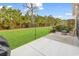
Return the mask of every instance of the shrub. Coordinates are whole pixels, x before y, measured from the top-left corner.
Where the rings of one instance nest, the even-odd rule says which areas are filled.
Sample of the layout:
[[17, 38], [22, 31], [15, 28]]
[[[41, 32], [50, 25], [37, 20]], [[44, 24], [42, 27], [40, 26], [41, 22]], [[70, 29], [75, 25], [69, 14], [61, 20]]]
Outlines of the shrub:
[[69, 32], [70, 30], [71, 29], [67, 26], [61, 25], [57, 26], [56, 25], [56, 30], [60, 32], [62, 32], [64, 29], [65, 32]]

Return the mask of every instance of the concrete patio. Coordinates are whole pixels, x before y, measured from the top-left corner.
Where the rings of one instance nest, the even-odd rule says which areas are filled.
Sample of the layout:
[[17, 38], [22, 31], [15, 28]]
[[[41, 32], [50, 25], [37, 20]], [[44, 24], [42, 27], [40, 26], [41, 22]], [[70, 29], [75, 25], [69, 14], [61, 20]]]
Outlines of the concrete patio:
[[22, 46], [15, 49], [11, 51], [11, 56], [74, 56], [78, 55], [79, 57], [79, 42], [77, 38], [75, 37], [70, 36], [66, 35], [61, 35], [61, 33], [57, 32], [58, 33], [53, 33], [46, 35], [48, 36], [42, 37], [36, 40]]

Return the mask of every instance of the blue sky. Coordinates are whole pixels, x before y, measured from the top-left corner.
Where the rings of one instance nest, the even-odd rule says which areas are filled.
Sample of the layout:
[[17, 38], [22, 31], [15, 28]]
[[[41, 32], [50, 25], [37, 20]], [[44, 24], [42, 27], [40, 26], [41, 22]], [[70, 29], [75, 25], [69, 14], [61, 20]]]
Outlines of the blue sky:
[[[51, 15], [54, 17], [65, 19], [73, 18], [72, 17], [72, 4], [70, 3], [42, 3], [44, 4], [40, 3], [42, 4], [36, 4], [39, 6], [39, 10], [37, 12], [38, 15], [46, 16]], [[5, 6], [19, 9], [23, 12], [21, 13], [26, 13], [24, 12], [25, 8], [23, 5], [23, 3], [8, 3], [6, 4], [2, 3], [1, 5], [0, 3], [0, 7]]]

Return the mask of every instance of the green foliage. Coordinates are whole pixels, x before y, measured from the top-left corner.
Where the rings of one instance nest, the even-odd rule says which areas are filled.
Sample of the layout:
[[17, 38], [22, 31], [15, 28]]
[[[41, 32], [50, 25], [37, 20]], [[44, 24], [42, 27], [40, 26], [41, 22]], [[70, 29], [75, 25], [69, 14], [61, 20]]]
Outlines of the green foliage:
[[[7, 29], [8, 26], [8, 29], [15, 29], [15, 28], [28, 28], [33, 26], [34, 27], [33, 25], [35, 24], [36, 27], [46, 27], [46, 26], [58, 26], [58, 25], [62, 25], [63, 24], [64, 26], [69, 26], [70, 28], [73, 28], [74, 25], [74, 21], [73, 20], [66, 20], [66, 21], [62, 20], [58, 18], [54, 18], [53, 16], [50, 15], [49, 16], [40, 16], [40, 15], [37, 15], [37, 16], [33, 15], [34, 17], [31, 16], [31, 15], [29, 15], [29, 13], [30, 11], [29, 10], [25, 13], [25, 15], [22, 15], [22, 12], [19, 9], [8, 8], [5, 6], [3, 8], [0, 9], [0, 29]], [[35, 8], [34, 8], [36, 10]], [[62, 22], [64, 22], [62, 23]], [[35, 11], [34, 11], [35, 12]], [[34, 19], [33, 19], [34, 18]], [[63, 23], [64, 23], [64, 24]], [[60, 29], [59, 29], [60, 30]]]
[[56, 30], [61, 32], [64, 31], [69, 32], [70, 30], [70, 28], [66, 26], [60, 25], [58, 26], [56, 26]]

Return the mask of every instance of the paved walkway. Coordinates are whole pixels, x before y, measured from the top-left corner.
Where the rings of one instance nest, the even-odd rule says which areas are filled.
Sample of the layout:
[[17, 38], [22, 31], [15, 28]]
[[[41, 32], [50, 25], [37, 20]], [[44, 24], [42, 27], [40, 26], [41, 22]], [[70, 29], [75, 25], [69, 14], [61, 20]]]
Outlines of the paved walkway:
[[46, 36], [46, 38], [57, 41], [68, 44], [73, 45], [79, 47], [79, 39], [78, 41], [77, 37], [72, 36], [74, 37], [67, 35], [63, 35], [59, 32], [55, 32], [57, 33], [52, 33]]
[[52, 33], [44, 37], [38, 39], [34, 41], [24, 45], [15, 49], [10, 52], [12, 52], [11, 55], [14, 56], [70, 56], [75, 55], [73, 56], [78, 55], [79, 55], [79, 47], [78, 43], [79, 43], [78, 39], [75, 37], [73, 37], [65, 35], [66, 36], [59, 34], [61, 33], [56, 33], [54, 34]]

